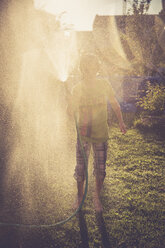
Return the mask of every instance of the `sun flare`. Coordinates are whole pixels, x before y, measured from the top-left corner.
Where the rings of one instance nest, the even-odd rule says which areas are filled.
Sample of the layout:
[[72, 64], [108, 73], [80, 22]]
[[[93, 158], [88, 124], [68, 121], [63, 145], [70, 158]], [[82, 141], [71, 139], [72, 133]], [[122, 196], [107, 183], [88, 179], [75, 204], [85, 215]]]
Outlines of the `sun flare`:
[[59, 15], [63, 13], [61, 17], [60, 18], [62, 24], [65, 25], [71, 26], [74, 30], [80, 30], [78, 31], [85, 30], [92, 30], [92, 26], [95, 15], [94, 11], [91, 11], [91, 8], [86, 8], [86, 1], [82, 2], [82, 1], [73, 0], [69, 1], [63, 0], [60, 1], [56, 0], [50, 0], [46, 1], [42, 0], [34, 0], [34, 5], [36, 9], [41, 9], [47, 12], [55, 15]]

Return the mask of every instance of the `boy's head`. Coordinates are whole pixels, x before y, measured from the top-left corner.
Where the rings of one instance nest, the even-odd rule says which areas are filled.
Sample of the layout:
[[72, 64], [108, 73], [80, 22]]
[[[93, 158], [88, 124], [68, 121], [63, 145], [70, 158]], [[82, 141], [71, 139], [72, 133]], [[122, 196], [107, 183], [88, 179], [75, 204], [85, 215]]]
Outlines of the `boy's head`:
[[80, 61], [80, 69], [83, 74], [83, 75], [90, 76], [94, 76], [98, 73], [100, 65], [98, 58], [93, 54], [83, 54], [82, 56], [81, 54]]

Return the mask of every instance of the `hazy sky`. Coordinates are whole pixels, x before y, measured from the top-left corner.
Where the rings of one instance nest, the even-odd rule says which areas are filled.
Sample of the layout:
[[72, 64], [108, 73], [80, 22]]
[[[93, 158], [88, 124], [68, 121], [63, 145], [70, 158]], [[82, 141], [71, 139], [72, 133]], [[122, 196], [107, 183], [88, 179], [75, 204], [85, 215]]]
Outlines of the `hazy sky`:
[[[70, 24], [73, 24], [75, 29], [78, 30], [91, 30], [93, 21], [96, 14], [103, 15], [122, 15], [123, 13], [123, 0], [34, 0], [36, 8], [42, 8], [51, 13], [57, 14], [63, 12], [61, 11], [66, 11], [67, 13], [64, 17], [64, 22], [66, 22]], [[159, 13], [162, 7], [161, 2], [161, 0], [152, 0], [151, 3], [150, 8], [148, 13], [151, 14], [155, 14]]]

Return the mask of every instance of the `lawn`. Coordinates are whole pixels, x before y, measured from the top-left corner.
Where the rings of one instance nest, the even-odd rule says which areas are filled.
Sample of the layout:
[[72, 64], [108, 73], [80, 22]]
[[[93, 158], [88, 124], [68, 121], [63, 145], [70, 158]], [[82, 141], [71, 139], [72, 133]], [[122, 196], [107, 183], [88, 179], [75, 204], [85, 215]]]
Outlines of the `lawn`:
[[[93, 208], [92, 195], [94, 180], [91, 175], [92, 169], [92, 157], [90, 158], [89, 171], [89, 188], [87, 198], [81, 212], [69, 222], [64, 225], [47, 229], [18, 229], [2, 229], [1, 227], [1, 235], [7, 230], [8, 235], [12, 233], [13, 237], [19, 241], [14, 245], [8, 247], [17, 248], [79, 248], [83, 247], [88, 248], [100, 248], [104, 247], [111, 248], [164, 248], [165, 240], [164, 238], [165, 234], [165, 185], [164, 164], [165, 156], [164, 139], [153, 132], [142, 133], [136, 129], [129, 129], [126, 135], [122, 135], [116, 126], [110, 127], [110, 139], [108, 145], [107, 173], [102, 194], [102, 199], [104, 210], [102, 215], [96, 215]], [[1, 245], [0, 248], [9, 248]]]

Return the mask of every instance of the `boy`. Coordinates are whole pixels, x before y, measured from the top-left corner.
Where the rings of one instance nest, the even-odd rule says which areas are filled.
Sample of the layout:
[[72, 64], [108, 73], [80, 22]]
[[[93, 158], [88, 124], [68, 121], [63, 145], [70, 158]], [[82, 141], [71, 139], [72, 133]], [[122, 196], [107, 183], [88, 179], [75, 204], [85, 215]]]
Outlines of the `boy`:
[[[107, 81], [103, 79], [99, 79], [96, 77], [99, 70], [99, 62], [96, 56], [90, 54], [86, 55], [82, 55], [80, 62], [80, 69], [82, 73], [83, 77], [82, 82], [78, 83], [74, 88], [72, 94], [72, 106], [73, 110], [77, 117], [79, 129], [84, 150], [88, 159], [90, 151], [91, 146], [93, 147], [94, 157], [94, 175], [96, 178], [96, 186], [94, 196], [94, 203], [96, 212], [100, 212], [103, 210], [102, 205], [100, 199], [100, 194], [106, 173], [106, 167], [107, 143], [108, 137], [107, 112], [107, 104], [108, 100], [109, 100], [116, 115], [118, 119], [121, 132], [124, 134], [126, 133], [126, 128], [123, 120], [121, 111], [120, 106], [114, 95], [113, 90], [111, 86]], [[79, 139], [77, 138], [76, 156], [77, 162], [75, 169], [74, 177], [77, 181], [77, 186], [78, 194], [75, 207], [77, 208], [80, 204], [83, 198], [83, 191], [85, 176], [85, 172], [84, 159], [82, 153]]]

